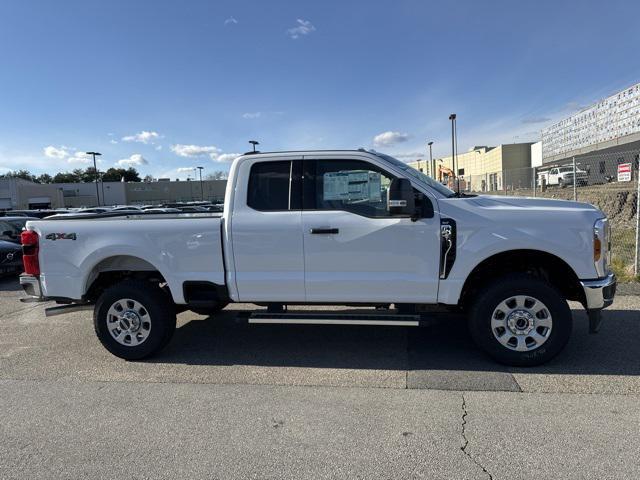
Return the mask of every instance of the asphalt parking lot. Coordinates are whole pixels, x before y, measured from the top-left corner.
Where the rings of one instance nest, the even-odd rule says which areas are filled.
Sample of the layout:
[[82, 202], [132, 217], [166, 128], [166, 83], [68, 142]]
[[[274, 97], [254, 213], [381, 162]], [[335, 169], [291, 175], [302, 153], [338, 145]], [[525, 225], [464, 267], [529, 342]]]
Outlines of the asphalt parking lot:
[[607, 312], [600, 334], [588, 335], [586, 315], [578, 306], [574, 311], [574, 333], [566, 350], [549, 364], [533, 369], [507, 368], [494, 363], [473, 346], [462, 321], [447, 321], [428, 328], [248, 325], [236, 320], [236, 310], [250, 308], [239, 304], [210, 319], [188, 312], [181, 314], [174, 339], [163, 353], [146, 362], [126, 362], [110, 355], [96, 340], [89, 311], [46, 319], [41, 304], [22, 304], [17, 300], [22, 294], [15, 279], [0, 280], [0, 452], [0, 478], [130, 477], [135, 478], [506, 478], [560, 477], [571, 478], [637, 478], [640, 474], [637, 457], [640, 445], [640, 298], [635, 290], [624, 290]]

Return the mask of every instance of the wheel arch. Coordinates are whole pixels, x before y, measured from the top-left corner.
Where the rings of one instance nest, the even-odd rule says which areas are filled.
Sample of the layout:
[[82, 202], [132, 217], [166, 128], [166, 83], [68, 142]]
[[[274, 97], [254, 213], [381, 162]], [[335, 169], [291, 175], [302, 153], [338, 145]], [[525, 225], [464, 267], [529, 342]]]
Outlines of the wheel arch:
[[[107, 288], [117, 283], [126, 279], [135, 279], [144, 280], [160, 284], [166, 284], [167, 282], [161, 271], [148, 261], [134, 255], [119, 255], [110, 256], [102, 259], [95, 264], [89, 271], [84, 284], [84, 299], [90, 301], [95, 301], [100, 294]], [[167, 283], [164, 288], [171, 292]]]
[[585, 304], [584, 292], [577, 275], [571, 266], [560, 257], [545, 251], [532, 249], [519, 249], [500, 252], [486, 258], [477, 264], [468, 276], [463, 285], [460, 296], [459, 304], [464, 308], [468, 306], [474, 295], [478, 293], [487, 282], [494, 278], [511, 273], [524, 273], [543, 280], [554, 286], [568, 300], [575, 300]]

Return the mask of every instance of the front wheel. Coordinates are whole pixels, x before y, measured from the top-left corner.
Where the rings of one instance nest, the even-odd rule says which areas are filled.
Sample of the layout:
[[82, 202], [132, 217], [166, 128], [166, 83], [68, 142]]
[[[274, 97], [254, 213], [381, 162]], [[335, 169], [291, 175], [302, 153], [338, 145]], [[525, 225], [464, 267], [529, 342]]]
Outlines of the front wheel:
[[526, 275], [514, 274], [495, 281], [486, 287], [476, 299], [470, 311], [469, 326], [473, 339], [483, 350], [500, 363], [516, 366], [534, 366], [547, 362], [561, 351], [568, 341], [572, 328], [571, 312], [566, 301], [556, 289], [544, 281]]
[[176, 314], [174, 305], [169, 295], [159, 287], [145, 281], [127, 280], [108, 288], [99, 298], [94, 309], [94, 328], [99, 340], [108, 351], [121, 358], [128, 360], [137, 360], [150, 356], [163, 348], [170, 340], [175, 330], [176, 324]]

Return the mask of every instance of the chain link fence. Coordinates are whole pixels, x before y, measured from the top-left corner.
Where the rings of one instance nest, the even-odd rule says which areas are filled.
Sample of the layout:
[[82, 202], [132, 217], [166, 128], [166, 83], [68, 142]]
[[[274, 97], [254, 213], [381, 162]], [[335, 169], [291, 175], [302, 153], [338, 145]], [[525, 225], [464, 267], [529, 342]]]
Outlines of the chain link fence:
[[612, 228], [612, 263], [614, 270], [621, 281], [640, 280], [640, 268], [638, 257], [638, 198], [640, 183], [638, 178], [640, 149], [626, 151], [585, 155], [568, 159], [564, 161], [532, 168], [523, 168], [490, 173], [460, 177], [460, 189], [471, 193], [551, 198], [573, 200], [590, 203], [601, 209], [609, 217]]

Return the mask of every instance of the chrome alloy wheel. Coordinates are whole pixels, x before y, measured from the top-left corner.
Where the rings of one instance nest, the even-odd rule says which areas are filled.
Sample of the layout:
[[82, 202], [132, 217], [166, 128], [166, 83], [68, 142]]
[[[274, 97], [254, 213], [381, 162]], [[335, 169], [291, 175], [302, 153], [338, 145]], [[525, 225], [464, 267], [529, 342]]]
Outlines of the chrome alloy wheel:
[[137, 346], [144, 342], [149, 336], [151, 329], [151, 319], [147, 310], [143, 305], [136, 301], [131, 299], [120, 299], [113, 303], [109, 309], [107, 315], [107, 328], [112, 337], [119, 343], [125, 346]]
[[547, 341], [551, 333], [553, 324], [551, 313], [544, 303], [533, 297], [524, 295], [516, 295], [508, 298], [498, 304], [491, 317], [491, 329], [494, 336], [502, 345], [509, 349], [520, 352], [534, 351]]

